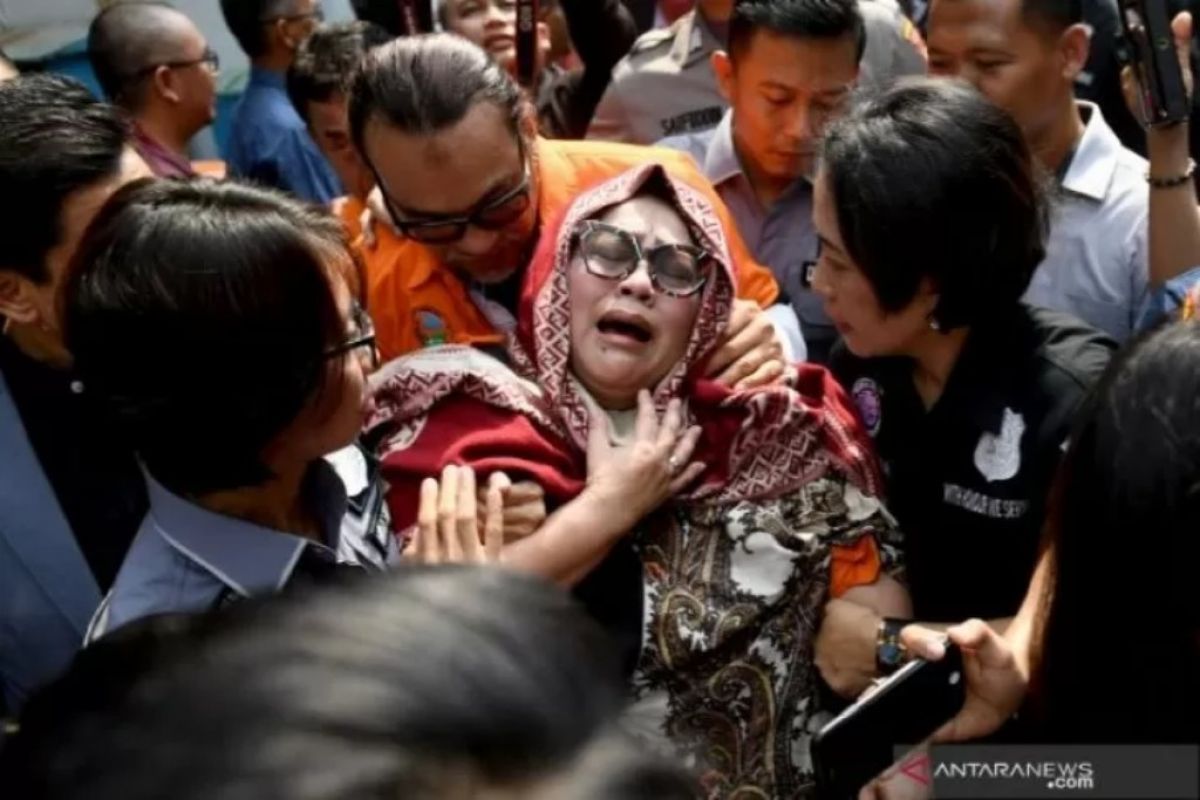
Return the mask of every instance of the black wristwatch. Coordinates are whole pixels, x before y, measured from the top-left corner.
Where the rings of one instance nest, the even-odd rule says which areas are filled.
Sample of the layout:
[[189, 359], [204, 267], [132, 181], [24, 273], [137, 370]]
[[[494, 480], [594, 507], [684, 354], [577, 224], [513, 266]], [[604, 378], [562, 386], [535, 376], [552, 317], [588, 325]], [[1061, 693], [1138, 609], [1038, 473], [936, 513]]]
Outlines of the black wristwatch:
[[891, 674], [909, 660], [909, 652], [901, 640], [900, 635], [903, 628], [913, 620], [893, 618], [883, 618], [880, 622], [877, 630], [876, 649], [876, 665], [878, 673], [882, 676]]

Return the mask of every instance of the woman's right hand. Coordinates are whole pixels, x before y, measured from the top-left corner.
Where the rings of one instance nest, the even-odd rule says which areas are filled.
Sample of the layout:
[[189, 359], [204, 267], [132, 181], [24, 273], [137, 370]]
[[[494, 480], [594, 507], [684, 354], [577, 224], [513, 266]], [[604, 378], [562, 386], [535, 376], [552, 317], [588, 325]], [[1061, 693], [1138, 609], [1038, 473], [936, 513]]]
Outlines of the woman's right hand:
[[472, 468], [450, 465], [443, 470], [440, 482], [430, 477], [422, 482], [420, 493], [420, 503], [416, 530], [404, 556], [408, 562], [424, 564], [465, 563], [495, 563], [500, 561], [504, 534], [502, 488], [494, 481], [487, 490], [483, 520], [483, 535], [479, 534], [480, 518], [477, 514], [476, 479]]
[[588, 486], [585, 491], [598, 501], [606, 514], [618, 514], [627, 518], [629, 527], [699, 477], [706, 468], [706, 464], [690, 461], [702, 431], [697, 425], [683, 432], [682, 404], [676, 399], [671, 400], [663, 417], [659, 420], [648, 392], [643, 390], [638, 397], [638, 409], [633, 442], [622, 445], [613, 445], [610, 438], [608, 418], [602, 413], [593, 416], [588, 443]]

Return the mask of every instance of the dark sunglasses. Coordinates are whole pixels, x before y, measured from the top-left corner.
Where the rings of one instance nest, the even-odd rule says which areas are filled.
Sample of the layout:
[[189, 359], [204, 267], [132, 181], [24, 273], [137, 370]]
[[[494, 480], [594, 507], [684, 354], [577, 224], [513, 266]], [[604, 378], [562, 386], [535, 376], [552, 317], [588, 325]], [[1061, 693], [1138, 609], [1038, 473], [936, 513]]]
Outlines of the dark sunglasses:
[[140, 77], [152, 73], [161, 67], [172, 69], [181, 69], [199, 65], [203, 65], [209, 68], [214, 73], [219, 71], [220, 61], [218, 53], [207, 46], [204, 52], [198, 59], [157, 63], [143, 68], [134, 73], [132, 77]]
[[324, 356], [328, 359], [334, 359], [356, 350], [367, 348], [372, 366], [376, 366], [378, 361], [378, 354], [376, 346], [376, 333], [373, 322], [368, 313], [358, 302], [353, 302], [351, 309], [351, 319], [356, 332], [344, 342], [325, 351]]
[[635, 236], [622, 228], [594, 220], [584, 220], [576, 229], [578, 247], [587, 271], [594, 276], [610, 280], [621, 280], [632, 274], [643, 261], [647, 262], [650, 279], [657, 291], [672, 297], [687, 297], [695, 294], [705, 285], [712, 262], [711, 255], [702, 248], [686, 244], [664, 244], [644, 251]]
[[469, 226], [491, 231], [502, 230], [517, 221], [527, 210], [531, 203], [531, 170], [526, 154], [523, 140], [518, 139], [518, 152], [523, 165], [522, 180], [514, 188], [495, 198], [481, 203], [465, 215], [428, 218], [412, 221], [404, 219], [397, 211], [396, 205], [382, 180], [373, 166], [369, 165], [385, 203], [398, 231], [405, 236], [419, 242], [429, 244], [450, 244], [460, 240], [465, 234]]

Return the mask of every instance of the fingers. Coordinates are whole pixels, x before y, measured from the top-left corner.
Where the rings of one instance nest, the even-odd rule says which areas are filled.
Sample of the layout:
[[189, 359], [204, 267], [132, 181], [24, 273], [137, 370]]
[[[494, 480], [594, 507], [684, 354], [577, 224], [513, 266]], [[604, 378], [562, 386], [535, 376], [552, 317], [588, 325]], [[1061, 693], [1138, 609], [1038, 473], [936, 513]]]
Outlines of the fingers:
[[500, 561], [504, 537], [504, 501], [501, 487], [493, 481], [487, 492], [486, 503], [486, 515], [484, 527], [484, 560], [489, 563], [496, 563]]
[[763, 344], [764, 332], [773, 334], [773, 329], [768, 322], [765, 327], [753, 324], [748, 325], [721, 346], [710, 362], [708, 372], [710, 376], [715, 376], [719, 382], [732, 386], [736, 381], [748, 376], [766, 359], [761, 356], [754, 356], [755, 351]]
[[670, 492], [672, 495], [677, 494], [696, 480], [703, 474], [707, 467], [706, 463], [700, 462], [696, 462], [689, 465], [681, 472], [679, 476], [673, 479], [670, 486]]
[[[494, 488], [499, 489], [502, 493], [514, 486], [511, 480], [504, 472], [494, 472], [489, 476], [488, 489]], [[515, 485], [517, 488], [522, 489], [533, 486], [540, 491], [540, 486], [530, 482], [526, 482]]]
[[605, 413], [599, 412], [591, 415], [588, 437], [587, 454], [589, 476], [593, 474], [607, 459], [608, 452], [612, 449], [610, 440], [609, 421]]
[[977, 619], [972, 619], [946, 630], [949, 639], [965, 651], [973, 652], [983, 667], [994, 667], [1005, 666], [1014, 661], [1015, 657], [1009, 644], [984, 621]]
[[771, 384], [778, 380], [784, 374], [785, 368], [784, 362], [780, 360], [771, 360], [760, 366], [757, 370], [747, 377], [740, 380], [733, 386], [737, 390], [747, 390]]
[[483, 559], [482, 544], [480, 540], [477, 516], [476, 481], [474, 471], [468, 467], [459, 467], [458, 472], [458, 495], [455, 514], [457, 539], [463, 560], [467, 562], [477, 562]]
[[703, 431], [700, 426], [692, 426], [678, 440], [674, 445], [671, 458], [672, 457], [677, 465], [687, 464], [694, 453], [698, 444]]
[[940, 660], [945, 656], [944, 633], [917, 625], [907, 625], [901, 631], [900, 637], [903, 644], [914, 656], [932, 661]]
[[1194, 79], [1191, 66], [1190, 51], [1193, 29], [1193, 22], [1190, 12], [1184, 11], [1175, 16], [1171, 25], [1176, 51], [1187, 95], [1191, 98], [1194, 86]]
[[707, 373], [709, 377], [721, 374], [738, 358], [739, 351], [734, 344], [749, 325], [760, 310], [757, 305], [751, 301], [735, 300], [732, 309], [730, 320], [725, 333], [725, 340], [710, 359]]
[[[682, 425], [682, 415], [681, 411], [682, 405], [679, 399], [673, 398], [669, 402], [658, 432], [657, 445], [661, 452], [669, 452], [674, 449], [678, 439]], [[681, 464], [682, 460], [676, 461]]]
[[457, 510], [459, 478], [457, 466], [449, 465], [443, 469], [440, 482], [440, 495], [438, 507], [438, 524], [443, 560], [453, 562], [462, 561], [462, 553], [457, 530]]
[[643, 389], [638, 392], [638, 407], [635, 428], [635, 438], [639, 441], [653, 442], [659, 426], [656, 417], [656, 412], [649, 392]]
[[438, 527], [438, 510], [439, 489], [437, 481], [431, 477], [422, 482], [420, 489], [420, 500], [417, 529], [415, 536], [413, 555], [417, 563], [439, 563], [440, 549]]
[[1187, 11], [1183, 11], [1176, 15], [1171, 22], [1171, 26], [1177, 49], [1186, 52], [1190, 45], [1193, 31], [1193, 22], [1192, 15]]

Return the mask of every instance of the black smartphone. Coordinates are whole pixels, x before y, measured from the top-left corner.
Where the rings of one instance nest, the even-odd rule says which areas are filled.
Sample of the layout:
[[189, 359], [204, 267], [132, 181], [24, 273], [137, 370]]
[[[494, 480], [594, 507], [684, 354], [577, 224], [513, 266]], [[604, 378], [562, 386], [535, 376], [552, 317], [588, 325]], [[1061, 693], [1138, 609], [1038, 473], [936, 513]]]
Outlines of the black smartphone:
[[1190, 108], [1181, 70], [1175, 49], [1166, 0], [1119, 0], [1119, 12], [1124, 34], [1124, 55], [1136, 77], [1144, 119], [1152, 127], [1169, 126], [1188, 119]]
[[947, 642], [945, 656], [939, 661], [913, 660], [887, 678], [871, 694], [860, 699], [823, 727], [814, 737], [811, 750], [817, 780], [818, 796], [822, 800], [844, 800], [856, 797], [861, 788], [893, 764], [896, 759], [895, 747], [919, 745], [961, 709], [965, 698], [962, 656], [958, 648]]

